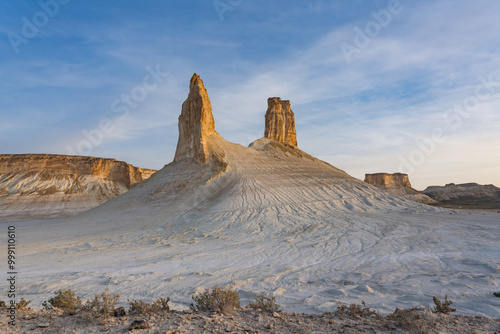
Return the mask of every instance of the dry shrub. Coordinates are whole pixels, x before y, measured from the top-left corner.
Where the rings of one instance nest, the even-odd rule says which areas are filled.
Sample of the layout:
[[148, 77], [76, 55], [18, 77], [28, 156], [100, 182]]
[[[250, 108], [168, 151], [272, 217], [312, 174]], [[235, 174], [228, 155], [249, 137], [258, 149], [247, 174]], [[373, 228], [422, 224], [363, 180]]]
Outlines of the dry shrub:
[[170, 310], [170, 308], [168, 304], [170, 300], [170, 299], [168, 296], [166, 299], [161, 297], [156, 300], [152, 302], [151, 307], [151, 311], [155, 313], [165, 312], [169, 312]]
[[404, 332], [422, 334], [431, 333], [435, 331], [435, 322], [429, 309], [427, 308], [415, 307], [408, 309], [401, 309], [397, 308], [393, 313], [387, 316], [388, 319], [392, 320], [398, 324]]
[[434, 296], [433, 299], [435, 306], [433, 312], [436, 313], [448, 314], [449, 313], [455, 312], [456, 310], [455, 308], [451, 308], [450, 305], [454, 303], [452, 301], [448, 301], [448, 298], [446, 294], [445, 299], [443, 304], [438, 298]]
[[129, 311], [132, 312], [142, 314], [150, 313], [154, 313], [169, 312], [170, 310], [168, 303], [169, 303], [170, 299], [169, 297], [165, 298], [159, 298], [150, 304], [145, 302], [141, 300], [136, 300], [130, 301], [129, 299], [130, 307]]
[[16, 305], [16, 309], [20, 311], [23, 311], [28, 309], [28, 305], [32, 302], [31, 301], [27, 301], [23, 298], [21, 298], [21, 299]]
[[337, 309], [334, 313], [339, 316], [346, 315], [353, 317], [374, 317], [380, 320], [381, 316], [375, 309], [368, 308], [363, 300], [361, 305], [353, 303], [348, 306], [337, 301]]
[[108, 317], [114, 313], [115, 305], [119, 298], [119, 294], [110, 294], [109, 290], [107, 287], [104, 292], [99, 295], [95, 295], [94, 299], [87, 301], [83, 308], [84, 310], [104, 317]]
[[250, 302], [248, 306], [250, 308], [255, 310], [259, 310], [263, 312], [270, 313], [276, 312], [278, 313], [282, 312], [281, 308], [276, 303], [276, 299], [273, 295], [271, 298], [263, 296], [257, 296], [254, 302]]
[[64, 290], [61, 289], [56, 292], [55, 296], [51, 298], [47, 301], [44, 301], [42, 305], [46, 309], [50, 309], [56, 307], [68, 312], [71, 314], [75, 314], [80, 306], [82, 302], [79, 296], [75, 297], [75, 292], [70, 289]]
[[239, 296], [237, 292], [229, 289], [223, 289], [218, 286], [216, 286], [211, 289], [207, 289], [202, 293], [198, 295], [193, 295], [192, 298], [195, 302], [195, 305], [191, 304], [191, 309], [194, 311], [208, 311], [225, 313], [226, 314], [231, 312], [235, 309], [240, 307], [240, 301]]
[[129, 312], [132, 312], [142, 314], [148, 313], [150, 309], [150, 304], [147, 303], [141, 300], [131, 300], [133, 301], [128, 300], [130, 304]]

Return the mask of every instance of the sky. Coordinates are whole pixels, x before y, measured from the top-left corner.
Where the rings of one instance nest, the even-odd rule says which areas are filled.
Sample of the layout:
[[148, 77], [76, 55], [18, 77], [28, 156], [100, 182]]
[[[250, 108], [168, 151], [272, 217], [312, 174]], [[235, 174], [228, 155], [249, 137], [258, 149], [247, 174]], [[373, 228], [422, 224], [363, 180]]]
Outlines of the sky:
[[177, 119], [188, 93], [190, 77], [196, 72], [201, 75], [211, 100], [216, 129], [226, 140], [246, 146], [263, 135], [267, 98], [277, 96], [290, 101], [295, 115], [299, 148], [361, 179], [365, 173], [398, 172], [408, 173], [413, 186], [420, 191], [431, 185], [472, 182], [500, 185], [500, 19], [500, 2], [492, 0], [465, 1], [365, 0], [342, 1], [302, 0], [212, 0], [88, 1], [66, 0], [17, 1], [0, 0], [0, 154], [41, 153], [86, 155], [118, 159], [139, 167], [159, 169], [173, 160], [178, 136]]

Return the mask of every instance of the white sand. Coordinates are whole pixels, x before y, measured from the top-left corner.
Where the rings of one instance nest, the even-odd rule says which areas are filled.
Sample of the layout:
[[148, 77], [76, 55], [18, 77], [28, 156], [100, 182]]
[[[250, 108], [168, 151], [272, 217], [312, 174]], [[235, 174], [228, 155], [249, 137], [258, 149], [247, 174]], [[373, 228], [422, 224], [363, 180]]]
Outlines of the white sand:
[[[92, 210], [71, 218], [47, 221], [16, 221], [20, 257], [18, 266], [21, 294], [37, 308], [59, 288], [73, 288], [86, 299], [108, 287], [125, 298], [150, 300], [162, 296], [170, 296], [175, 308], [186, 308], [195, 289], [219, 284], [237, 289], [244, 304], [259, 294], [272, 293], [287, 312], [321, 312], [334, 310], [337, 299], [345, 303], [365, 301], [368, 306], [391, 312], [394, 308], [432, 304], [432, 296], [444, 297], [447, 293], [459, 313], [500, 317], [500, 298], [493, 297], [493, 292], [500, 291], [500, 214], [495, 211], [459, 211], [439, 209], [393, 197], [320, 161], [297, 157], [278, 148], [261, 151], [229, 143], [222, 139], [212, 138], [212, 149], [225, 157], [229, 170], [217, 176], [217, 168], [184, 162], [169, 165], [130, 191]], [[10, 221], [3, 220], [0, 225], [5, 232]], [[266, 142], [261, 140], [254, 146], [261, 149]], [[5, 245], [6, 233], [1, 233], [1, 244]]]

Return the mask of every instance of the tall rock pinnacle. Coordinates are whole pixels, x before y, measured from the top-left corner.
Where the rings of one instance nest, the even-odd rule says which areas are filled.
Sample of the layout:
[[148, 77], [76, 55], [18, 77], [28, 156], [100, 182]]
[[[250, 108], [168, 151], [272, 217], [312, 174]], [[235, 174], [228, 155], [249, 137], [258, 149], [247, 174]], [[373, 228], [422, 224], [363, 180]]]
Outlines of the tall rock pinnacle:
[[294, 114], [290, 106], [290, 101], [286, 100], [282, 100], [278, 97], [273, 97], [268, 99], [268, 108], [265, 117], [265, 137], [274, 140], [297, 147], [297, 142], [295, 124]]
[[205, 163], [209, 161], [209, 156], [206, 138], [213, 134], [216, 134], [212, 112], [211, 104], [207, 92], [199, 75], [195, 73], [192, 77], [190, 83], [190, 90], [187, 98], [182, 105], [182, 111], [180, 116], [178, 125], [179, 129], [179, 137], [174, 161], [179, 161], [188, 158], [193, 158], [195, 162], [201, 163]]

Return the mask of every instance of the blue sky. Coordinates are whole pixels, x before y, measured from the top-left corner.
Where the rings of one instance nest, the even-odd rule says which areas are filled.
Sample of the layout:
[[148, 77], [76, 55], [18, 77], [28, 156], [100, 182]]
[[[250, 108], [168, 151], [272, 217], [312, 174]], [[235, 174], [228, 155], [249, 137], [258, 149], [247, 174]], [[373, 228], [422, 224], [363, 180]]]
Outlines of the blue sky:
[[177, 139], [177, 118], [188, 91], [189, 80], [194, 71], [202, 76], [211, 99], [217, 130], [226, 140], [245, 145], [263, 136], [267, 97], [276, 96], [290, 100], [295, 113], [299, 148], [338, 167], [359, 178], [374, 172], [407, 172], [416, 189], [448, 183], [474, 182], [500, 185], [500, 2], [491, 0], [467, 1], [418, 1], [404, 0], [346, 1], [242, 0], [86, 1], [68, 0], [14, 1], [0, 0], [0, 41], [0, 153], [32, 153], [77, 154], [116, 158], [138, 166], [158, 169], [173, 160]]

